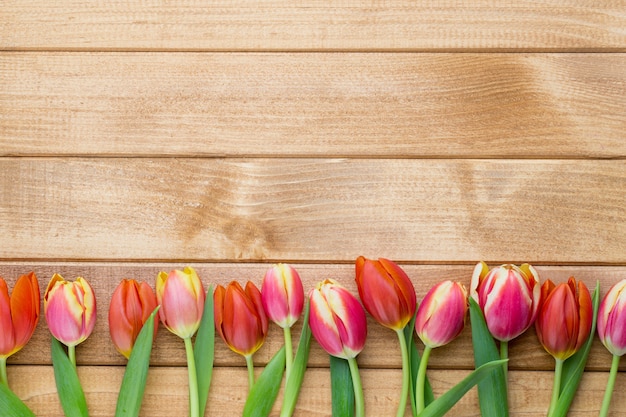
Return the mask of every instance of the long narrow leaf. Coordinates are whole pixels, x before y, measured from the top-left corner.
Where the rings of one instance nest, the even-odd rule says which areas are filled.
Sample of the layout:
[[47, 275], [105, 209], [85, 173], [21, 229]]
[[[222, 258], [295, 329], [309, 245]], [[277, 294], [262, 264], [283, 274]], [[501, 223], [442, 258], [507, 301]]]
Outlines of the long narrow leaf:
[[117, 401], [115, 417], [138, 417], [145, 389], [145, 388], [153, 342], [154, 326], [155, 315], [159, 309], [158, 305], [143, 325], [134, 345], [125, 370]]
[[[507, 383], [503, 366], [498, 369], [495, 369], [485, 378], [478, 383], [478, 389], [479, 403], [482, 417], [507, 417], [509, 414], [507, 392]], [[474, 299], [470, 298], [470, 315], [472, 334], [472, 339], [474, 354], [476, 368], [477, 368], [489, 362], [495, 361], [500, 359], [500, 355], [494, 340], [487, 327], [482, 311]]]
[[499, 367], [501, 369], [508, 359], [489, 362], [482, 365], [476, 369], [460, 382], [434, 401], [419, 414], [419, 417], [439, 417], [443, 416], [475, 385], [486, 378]]
[[575, 354], [566, 360], [563, 366], [561, 387], [561, 391], [554, 415], [556, 417], [565, 417], [567, 414], [577, 390], [584, 371], [588, 356], [592, 346], [596, 329], [597, 318], [599, 305], [599, 298], [600, 290], [598, 281], [592, 296], [593, 308], [593, 314], [592, 325], [589, 337], [580, 350]]
[[203, 417], [205, 412], [212, 376], [214, 361], [215, 330], [214, 317], [214, 310], [213, 285], [211, 285], [208, 290], [201, 322], [196, 337], [194, 347], [194, 356], [196, 365], [200, 416]]
[[10, 390], [7, 386], [0, 382], [0, 409], [3, 417], [35, 417], [35, 415], [21, 400], [17, 395]]
[[331, 355], [330, 360], [331, 391], [332, 407], [332, 417], [354, 417], [355, 411], [355, 402], [353, 385], [350, 371], [348, 361], [344, 359], [335, 357]]
[[309, 306], [307, 302], [305, 307], [303, 324], [296, 354], [289, 377], [286, 382], [283, 403], [281, 410], [281, 417], [291, 416], [295, 409], [306, 369], [308, 360], [311, 342], [311, 331], [308, 324], [309, 316]]
[[88, 411], [85, 396], [77, 374], [76, 369], [69, 359], [61, 343], [52, 336], [51, 350], [54, 373], [58, 396], [66, 417], [88, 417]]
[[[409, 387], [411, 402], [413, 416], [417, 416], [416, 396], [416, 380], [420, 362], [421, 360], [414, 333], [416, 312], [412, 319], [404, 329], [404, 335], [406, 339], [409, 352], [410, 370], [410, 389]], [[424, 395], [424, 404], [427, 406], [434, 401], [434, 395], [427, 376], [425, 376]]]
[[243, 417], [265, 417], [269, 416], [279, 391], [285, 368], [285, 350], [284, 345], [274, 356], [267, 365], [253, 386], [248, 395], [243, 412]]

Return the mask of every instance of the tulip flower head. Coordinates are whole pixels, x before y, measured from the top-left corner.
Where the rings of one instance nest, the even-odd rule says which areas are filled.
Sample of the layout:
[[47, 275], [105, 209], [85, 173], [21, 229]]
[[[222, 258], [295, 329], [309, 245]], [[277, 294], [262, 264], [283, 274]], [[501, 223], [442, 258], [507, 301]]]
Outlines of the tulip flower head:
[[355, 358], [363, 349], [367, 334], [367, 323], [364, 309], [354, 295], [334, 280], [326, 279], [318, 284], [310, 293], [310, 309], [309, 324], [313, 335], [320, 345], [331, 355], [345, 359]]
[[487, 326], [492, 336], [502, 342], [507, 342], [522, 334], [535, 322], [539, 309], [541, 293], [538, 274], [530, 264], [524, 264], [519, 267], [511, 264], [502, 265], [490, 270], [483, 261], [476, 265], [471, 279], [470, 294], [476, 301], [483, 312]]
[[40, 290], [36, 275], [32, 272], [20, 277], [15, 284], [11, 296], [9, 296], [8, 288], [4, 279], [0, 277], [0, 358], [5, 359], [20, 350], [30, 339], [38, 323], [40, 311]]
[[382, 325], [394, 330], [403, 329], [412, 318], [416, 309], [416, 298], [414, 286], [408, 276], [398, 265], [391, 261], [383, 258], [376, 261], [360, 256], [356, 261], [356, 281], [360, 297], [366, 310]]
[[84, 278], [79, 277], [73, 282], [67, 281], [58, 274], [54, 274], [49, 283], [44, 296], [44, 314], [50, 331], [55, 338], [67, 346], [75, 346], [83, 342], [92, 332], [95, 326], [96, 316], [96, 299], [92, 288]]
[[588, 289], [582, 281], [576, 282], [575, 277], [570, 277], [567, 283], [562, 283], [557, 286], [548, 279], [541, 288], [541, 307], [535, 324], [538, 338], [544, 349], [556, 359], [563, 361], [576, 353], [588, 338], [592, 326], [593, 310], [591, 297]]
[[233, 281], [225, 287], [218, 285], [214, 293], [214, 313], [216, 329], [218, 333], [231, 350], [245, 357], [252, 356], [263, 344], [268, 332], [269, 322], [264, 311], [260, 291], [252, 282], [248, 281], [244, 290], [238, 282]]
[[[150, 285], [145, 282], [138, 283], [135, 279], [123, 279], [115, 290], [112, 296], [109, 311], [109, 329], [112, 341], [118, 351], [128, 359], [137, 338], [144, 324], [157, 306], [157, 300], [155, 294]], [[154, 320], [154, 336], [156, 336], [158, 325], [158, 321]]]
[[603, 299], [599, 307], [597, 323], [597, 330], [599, 338], [603, 344], [609, 351], [612, 354], [616, 356], [623, 356], [626, 352], [626, 279], [624, 279], [612, 286]]
[[183, 339], [191, 338], [195, 334], [199, 327], [203, 313], [206, 295], [202, 283], [194, 269], [186, 266], [183, 270], [174, 270], [169, 273], [161, 272], [157, 275], [156, 286], [157, 301], [160, 306], [159, 313], [160, 320], [168, 330]]
[[304, 307], [304, 291], [300, 277], [297, 271], [291, 266], [284, 264], [278, 264], [269, 269], [266, 273], [261, 288], [261, 297], [264, 310], [269, 319], [276, 323], [280, 328], [290, 327], [299, 319]]
[[464, 327], [466, 314], [468, 309], [467, 296], [467, 289], [461, 284], [447, 280], [438, 284], [431, 288], [418, 308], [415, 323], [415, 331], [426, 347], [433, 348], [442, 346], [450, 342], [459, 335]]

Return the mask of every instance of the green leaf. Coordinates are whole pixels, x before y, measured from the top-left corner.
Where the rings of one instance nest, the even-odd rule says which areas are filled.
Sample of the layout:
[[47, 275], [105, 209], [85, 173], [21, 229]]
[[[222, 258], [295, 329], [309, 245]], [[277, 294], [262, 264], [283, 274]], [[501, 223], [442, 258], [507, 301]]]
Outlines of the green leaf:
[[159, 308], [158, 305], [143, 325], [132, 350], [125, 370], [124, 375], [118, 396], [115, 415], [117, 417], [135, 417], [139, 415], [144, 392], [145, 388], [153, 342], [154, 326], [155, 316]]
[[88, 411], [85, 396], [78, 377], [75, 366], [70, 361], [61, 343], [52, 336], [51, 350], [54, 373], [58, 396], [66, 417], [88, 417]]
[[35, 417], [35, 414], [22, 402], [20, 398], [16, 395], [4, 384], [0, 382], [0, 409], [3, 417]]
[[282, 380], [285, 367], [285, 350], [284, 345], [274, 356], [266, 366], [250, 391], [243, 411], [243, 417], [265, 417], [269, 415], [278, 394]]
[[297, 350], [289, 377], [286, 382], [283, 402], [281, 410], [281, 417], [287, 417], [292, 415], [295, 409], [308, 361], [311, 342], [311, 331], [308, 324], [309, 318], [309, 306], [307, 301], [304, 312], [303, 324]]
[[596, 330], [597, 318], [599, 305], [600, 287], [598, 281], [592, 296], [593, 312], [592, 326], [589, 337], [579, 351], [565, 361], [563, 365], [561, 387], [559, 398], [554, 413], [554, 417], [565, 417], [567, 414], [577, 390], [585, 368], [589, 352], [590, 352]]
[[200, 326], [196, 335], [194, 347], [194, 356], [196, 365], [200, 416], [204, 416], [206, 406], [211, 382], [214, 360], [215, 331], [214, 316], [214, 310], [213, 285], [211, 285], [208, 290]]
[[[482, 417], [507, 417], [509, 414], [507, 392], [507, 383], [503, 365], [499, 369], [495, 369], [485, 378], [478, 383], [478, 389], [479, 403]], [[474, 354], [476, 369], [489, 362], [495, 361], [500, 359], [499, 351], [492, 336], [487, 327], [482, 311], [474, 299], [470, 298], [469, 302], [470, 306], [470, 315], [472, 334], [472, 339]]]
[[476, 369], [460, 382], [453, 387], [434, 401], [419, 414], [419, 417], [440, 417], [445, 415], [473, 386], [487, 378], [495, 371], [505, 365], [508, 359], [492, 361], [482, 365]]
[[[404, 329], [405, 338], [406, 338], [409, 351], [409, 357], [411, 370], [410, 379], [410, 389], [409, 387], [413, 417], [417, 415], [416, 396], [416, 380], [419, 367], [421, 360], [414, 333], [415, 320], [417, 311], [416, 312], [409, 324]], [[434, 395], [427, 376], [425, 376], [424, 395], [424, 404], [427, 406], [434, 401]]]
[[349, 365], [347, 360], [330, 355], [331, 396], [332, 400], [332, 417], [354, 417], [355, 411], [355, 401], [353, 384]]

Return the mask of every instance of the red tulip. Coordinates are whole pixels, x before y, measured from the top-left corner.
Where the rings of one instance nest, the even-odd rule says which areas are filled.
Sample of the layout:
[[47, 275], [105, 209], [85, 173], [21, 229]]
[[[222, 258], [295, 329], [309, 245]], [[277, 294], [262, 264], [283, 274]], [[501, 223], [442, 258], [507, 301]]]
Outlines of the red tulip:
[[433, 348], [442, 346], [450, 342], [459, 335], [464, 327], [466, 314], [468, 309], [467, 296], [467, 291], [463, 285], [448, 280], [440, 283], [431, 288], [418, 308], [415, 323], [415, 331], [426, 347]]
[[301, 280], [298, 273], [293, 267], [283, 264], [278, 264], [269, 269], [265, 275], [261, 289], [261, 295], [263, 308], [267, 316], [274, 322], [282, 328], [291, 327], [298, 319], [303, 311], [304, 303], [304, 292]]
[[157, 301], [160, 306], [159, 315], [161, 321], [169, 331], [184, 339], [190, 338], [195, 334], [199, 327], [203, 313], [206, 295], [201, 281], [193, 268], [187, 266], [183, 271], [173, 270], [168, 274], [161, 271], [157, 277], [156, 286]]
[[95, 326], [96, 316], [96, 299], [92, 288], [84, 278], [79, 277], [73, 282], [66, 281], [60, 274], [54, 274], [48, 286], [44, 296], [44, 313], [50, 331], [55, 338], [67, 346], [75, 346], [85, 340], [92, 332]]
[[525, 332], [536, 320], [540, 302], [541, 293], [538, 274], [533, 267], [528, 264], [524, 264], [519, 267], [511, 264], [503, 265], [489, 270], [485, 262], [481, 262], [476, 265], [471, 281], [470, 290], [471, 295], [476, 301], [483, 312], [487, 326], [493, 337], [503, 342], [508, 342]]
[[542, 304], [535, 325], [538, 338], [545, 350], [558, 360], [564, 361], [578, 351], [587, 339], [591, 330], [593, 313], [591, 297], [588, 289], [582, 281], [576, 282], [575, 277], [570, 277], [567, 283], [562, 283], [557, 286], [548, 279], [541, 288], [541, 294]]
[[360, 353], [364, 346], [367, 334], [367, 323], [364, 309], [355, 296], [335, 281], [331, 279], [326, 279], [318, 284], [310, 293], [310, 309], [309, 324], [313, 335], [320, 345], [331, 355], [345, 359], [350, 359], [355, 357]]
[[610, 353], [616, 356], [623, 356], [626, 352], [626, 279], [624, 279], [612, 286], [603, 299], [599, 307], [597, 323], [597, 330], [600, 340]]
[[252, 282], [248, 281], [244, 290], [238, 282], [233, 281], [225, 288], [219, 284], [214, 293], [214, 311], [216, 330], [231, 350], [246, 357], [250, 356], [262, 346], [268, 333], [269, 322], [263, 308], [260, 292]]
[[3, 278], [0, 278], [0, 357], [5, 359], [20, 350], [30, 339], [38, 323], [40, 311], [40, 290], [36, 275], [32, 272], [20, 277], [15, 284], [11, 296], [9, 296], [7, 284]]
[[416, 309], [416, 299], [415, 290], [411, 281], [404, 271], [394, 262], [382, 258], [376, 261], [359, 256], [356, 261], [356, 281], [360, 297], [366, 310], [382, 325], [394, 330], [403, 329], [412, 318]]
[[[112, 295], [109, 311], [109, 329], [112, 341], [118, 351], [128, 359], [141, 329], [152, 313], [157, 306], [157, 299], [151, 287], [145, 282], [138, 283], [135, 279], [124, 279], [120, 283]], [[154, 336], [156, 336], [158, 325], [158, 321], [154, 320]]]

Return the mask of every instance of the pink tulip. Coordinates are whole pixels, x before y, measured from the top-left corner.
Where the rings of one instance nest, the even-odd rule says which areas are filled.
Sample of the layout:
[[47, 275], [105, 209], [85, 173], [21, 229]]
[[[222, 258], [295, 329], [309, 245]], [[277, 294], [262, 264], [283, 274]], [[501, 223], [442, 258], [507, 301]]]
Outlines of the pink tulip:
[[599, 307], [597, 323], [597, 330], [600, 340], [610, 353], [616, 356], [623, 356], [626, 352], [626, 279], [623, 279], [611, 287], [603, 299]]
[[485, 262], [481, 262], [476, 265], [471, 281], [470, 293], [480, 307], [484, 314], [487, 326], [493, 337], [502, 342], [508, 342], [525, 332], [534, 322], [537, 316], [540, 302], [541, 292], [538, 275], [534, 268], [528, 264], [524, 264], [519, 267], [511, 264], [503, 265], [489, 270]]
[[48, 286], [44, 296], [44, 314], [50, 331], [55, 338], [67, 346], [75, 346], [83, 342], [92, 332], [95, 326], [96, 318], [96, 299], [92, 288], [84, 278], [79, 277], [73, 282], [66, 281], [58, 274], [54, 274]]
[[193, 268], [187, 267], [182, 270], [174, 270], [169, 273], [161, 272], [157, 275], [156, 288], [157, 301], [160, 305], [159, 314], [160, 320], [168, 330], [183, 339], [191, 338], [198, 330], [203, 313], [206, 295], [201, 281]]
[[291, 327], [298, 319], [303, 311], [304, 303], [304, 292], [301, 280], [297, 271], [291, 266], [284, 264], [278, 264], [269, 269], [265, 275], [261, 289], [261, 297], [264, 310], [269, 319], [282, 328]]
[[0, 357], [5, 359], [20, 350], [30, 339], [38, 323], [40, 311], [40, 290], [36, 275], [32, 272], [20, 277], [15, 284], [11, 296], [9, 296], [7, 284], [3, 278], [0, 279]]
[[318, 284], [310, 293], [310, 309], [309, 324], [313, 335], [320, 345], [331, 355], [345, 359], [350, 359], [355, 357], [360, 353], [364, 346], [367, 334], [367, 325], [365, 311], [355, 296], [335, 281], [331, 279], [326, 279]]
[[419, 307], [417, 311], [415, 326], [415, 331], [426, 347], [433, 348], [446, 345], [459, 335], [464, 327], [466, 314], [468, 309], [467, 296], [467, 291], [463, 285], [447, 280], [436, 285], [429, 290]]

